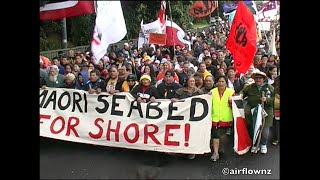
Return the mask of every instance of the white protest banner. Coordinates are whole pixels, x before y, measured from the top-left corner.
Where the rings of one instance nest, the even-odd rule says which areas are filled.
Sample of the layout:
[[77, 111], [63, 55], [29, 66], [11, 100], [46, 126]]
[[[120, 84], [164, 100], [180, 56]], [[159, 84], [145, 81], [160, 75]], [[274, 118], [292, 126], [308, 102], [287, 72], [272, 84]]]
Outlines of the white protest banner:
[[210, 152], [211, 114], [211, 96], [206, 94], [192, 97], [175, 102], [168, 100], [162, 100], [152, 103], [137, 103], [130, 93], [119, 93], [111, 95], [105, 93], [97, 94], [88, 94], [87, 92], [78, 90], [57, 88], [40, 89], [40, 136], [69, 141], [106, 146], [155, 151], [163, 152], [201, 154]]
[[158, 18], [156, 21], [147, 24], [143, 24], [143, 19], [141, 22], [141, 28], [139, 34], [138, 48], [143, 47], [141, 46], [145, 43], [149, 43], [149, 34], [152, 33], [157, 33], [161, 34], [162, 32], [160, 21]]

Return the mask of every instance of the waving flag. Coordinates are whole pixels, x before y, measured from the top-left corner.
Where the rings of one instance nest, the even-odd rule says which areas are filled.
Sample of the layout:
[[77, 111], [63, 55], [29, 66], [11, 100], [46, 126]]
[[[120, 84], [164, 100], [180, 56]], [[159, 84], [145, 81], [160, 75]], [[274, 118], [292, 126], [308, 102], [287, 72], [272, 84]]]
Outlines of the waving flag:
[[271, 41], [269, 47], [269, 48], [268, 52], [272, 55], [274, 55], [278, 56], [276, 49], [276, 45], [275, 42], [276, 34], [275, 29], [274, 27], [272, 36]]
[[229, 36], [226, 45], [227, 49], [229, 49], [233, 56], [234, 60], [234, 66], [237, 71], [241, 73], [245, 74], [249, 68], [253, 60], [254, 55], [256, 52], [256, 46], [257, 32], [255, 20], [253, 15], [242, 1], [239, 1], [238, 8], [237, 6], [235, 17], [234, 17]]
[[94, 13], [94, 2], [92, 1], [86, 1], [70, 0], [68, 1], [61, 1], [47, 2], [44, 6], [40, 7], [40, 20], [55, 20], [60, 19], [77, 16]]
[[141, 22], [140, 26], [141, 28], [139, 32], [138, 48], [142, 47], [144, 43], [149, 43], [149, 37], [150, 33], [156, 33], [160, 34], [162, 33], [161, 24], [159, 18], [155, 21], [147, 24], [143, 24], [143, 19]]
[[161, 27], [163, 33], [165, 33], [166, 28], [165, 25], [165, 15], [166, 3], [165, 1], [161, 1], [160, 3], [159, 18], [160, 23]]
[[94, 58], [94, 63], [97, 64], [102, 57], [106, 54], [108, 46], [113, 43], [118, 42], [124, 38], [127, 32], [126, 26], [124, 18], [120, 1], [97, 1], [97, 11], [96, 22], [92, 40], [91, 44], [91, 48]]
[[232, 99], [232, 109], [234, 120], [234, 150], [237, 154], [242, 155], [248, 152], [251, 146], [251, 141], [250, 136], [247, 129], [244, 112], [244, 107], [242, 98], [239, 96], [233, 96]]
[[193, 6], [189, 9], [189, 13], [195, 17], [197, 18], [201, 18], [207, 16], [209, 16], [216, 8], [217, 10], [218, 5], [218, 1], [196, 1]]
[[258, 13], [259, 20], [262, 21], [266, 21], [275, 20], [277, 16], [279, 9], [280, 6], [279, 1], [273, 1], [269, 0], [271, 1], [264, 1], [262, 6], [263, 6], [262, 10]]
[[190, 44], [190, 42], [182, 38], [186, 37], [185, 36], [185, 33], [176, 23], [172, 22], [172, 28], [171, 25], [171, 21], [167, 20], [166, 23], [166, 35], [167, 33], [166, 44], [168, 46], [174, 46], [178, 45], [183, 49], [185, 46], [185, 44], [188, 44], [189, 48], [191, 47]]
[[[224, 13], [228, 13], [236, 9], [237, 9], [238, 3], [238, 1], [234, 1], [233, 3], [229, 4], [225, 4], [223, 5], [223, 9]], [[246, 0], [247, 1], [241, 1], [244, 2], [247, 7], [253, 10], [253, 14], [257, 14], [258, 13], [256, 5], [254, 1], [250, 1]]]

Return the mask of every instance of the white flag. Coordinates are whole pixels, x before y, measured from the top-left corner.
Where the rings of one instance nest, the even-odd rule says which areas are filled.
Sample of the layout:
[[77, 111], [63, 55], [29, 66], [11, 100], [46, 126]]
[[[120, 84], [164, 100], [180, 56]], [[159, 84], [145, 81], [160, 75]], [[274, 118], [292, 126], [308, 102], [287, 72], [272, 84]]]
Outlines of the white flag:
[[142, 45], [148, 42], [143, 32], [142, 28], [143, 24], [143, 20], [142, 19], [140, 26], [139, 36], [138, 41], [138, 48], [142, 48], [144, 46]]
[[157, 33], [161, 34], [162, 32], [161, 26], [159, 18], [155, 21], [147, 24], [143, 24], [143, 20], [142, 20], [140, 25], [141, 27], [139, 34], [138, 47], [139, 48], [143, 46], [143, 44], [148, 43], [149, 43], [149, 37], [150, 33]]
[[262, 132], [262, 127], [263, 129], [262, 125], [263, 121], [262, 123], [262, 118], [267, 116], [268, 115], [265, 110], [264, 110], [260, 104], [259, 103], [256, 107], [251, 109], [252, 116], [254, 121], [252, 122], [255, 122], [254, 127], [254, 135], [252, 143], [253, 147], [255, 145], [258, 139], [259, 134]]
[[268, 52], [272, 55], [276, 55], [277, 57], [277, 54], [275, 42], [276, 35], [275, 28], [273, 30], [272, 38], [270, 43], [269, 50]]
[[108, 46], [113, 43], [117, 43], [123, 39], [127, 33], [126, 25], [125, 22], [120, 1], [97, 1], [96, 23], [93, 35], [93, 39], [91, 44], [91, 48], [93, 55], [94, 59], [94, 63], [97, 64], [102, 57], [106, 54]]

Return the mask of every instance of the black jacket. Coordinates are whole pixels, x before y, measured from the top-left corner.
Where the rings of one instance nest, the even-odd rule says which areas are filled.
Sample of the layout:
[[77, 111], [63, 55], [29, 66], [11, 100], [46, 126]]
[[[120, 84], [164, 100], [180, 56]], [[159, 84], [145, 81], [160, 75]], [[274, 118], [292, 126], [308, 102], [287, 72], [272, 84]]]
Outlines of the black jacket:
[[145, 91], [145, 92], [142, 91], [142, 87], [140, 83], [139, 85], [135, 86], [131, 92], [130, 92], [135, 99], [139, 98], [137, 97], [142, 97], [142, 98], [147, 100], [148, 103], [150, 99], [153, 95], [156, 99], [159, 99], [159, 94], [157, 88], [156, 88], [153, 86], [149, 86]]
[[182, 85], [175, 83], [175, 82], [169, 86], [165, 84], [164, 80], [163, 82], [158, 85], [157, 89], [159, 93], [160, 99], [169, 99], [173, 98], [176, 92], [176, 90], [182, 88]]

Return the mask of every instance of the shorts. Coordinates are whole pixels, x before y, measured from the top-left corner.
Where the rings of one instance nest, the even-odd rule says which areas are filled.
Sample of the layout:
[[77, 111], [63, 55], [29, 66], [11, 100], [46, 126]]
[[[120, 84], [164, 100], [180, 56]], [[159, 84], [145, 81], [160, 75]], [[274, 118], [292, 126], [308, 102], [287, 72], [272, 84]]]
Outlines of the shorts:
[[218, 139], [222, 136], [227, 134], [226, 133], [229, 127], [228, 126], [226, 127], [222, 127], [212, 126], [211, 131], [211, 138], [214, 139]]

